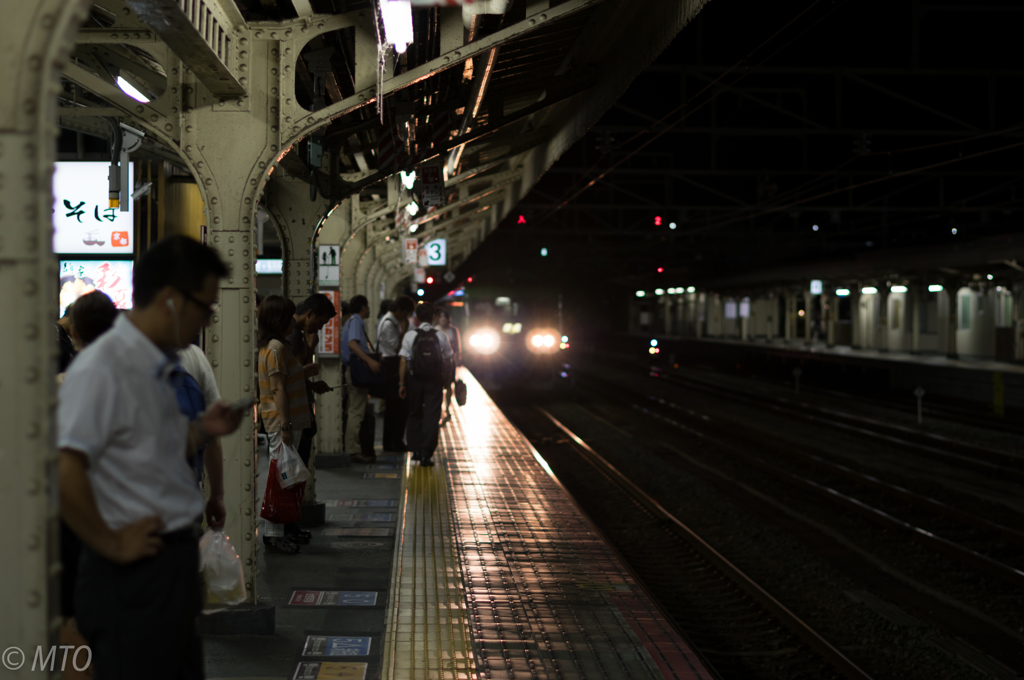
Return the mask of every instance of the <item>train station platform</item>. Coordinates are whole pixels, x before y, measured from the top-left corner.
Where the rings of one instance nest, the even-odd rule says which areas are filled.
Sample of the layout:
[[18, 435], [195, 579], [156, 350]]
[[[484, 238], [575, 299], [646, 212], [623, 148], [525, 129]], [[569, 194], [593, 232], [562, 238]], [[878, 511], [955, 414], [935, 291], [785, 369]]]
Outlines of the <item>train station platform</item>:
[[260, 555], [260, 600], [276, 607], [276, 630], [273, 636], [204, 635], [208, 678], [242, 680], [296, 679], [417, 680], [628, 678], [678, 680], [709, 679], [715, 677], [632, 576], [627, 566], [585, 517], [526, 438], [514, 428], [467, 370], [468, 402], [443, 429], [435, 468], [415, 467], [407, 457], [378, 457], [376, 464], [317, 471], [318, 497], [327, 504], [327, 521], [299, 555]]
[[775, 374], [778, 379], [793, 379], [793, 371], [799, 368], [801, 379], [805, 384], [817, 384], [834, 389], [852, 389], [859, 392], [874, 390], [912, 394], [917, 387], [923, 388], [928, 398], [960, 403], [973, 408], [992, 409], [1002, 413], [1012, 410], [1024, 410], [1024, 365], [965, 356], [956, 359], [933, 353], [916, 354], [841, 346], [828, 347], [822, 342], [808, 345], [801, 339], [791, 341], [756, 339], [746, 341], [724, 338], [685, 338], [648, 335], [619, 336], [615, 343], [615, 351], [622, 351], [627, 345], [631, 356], [649, 358], [649, 344], [652, 337], [657, 338], [659, 351], [656, 359], [663, 362], [703, 363], [744, 367], [765, 374]]

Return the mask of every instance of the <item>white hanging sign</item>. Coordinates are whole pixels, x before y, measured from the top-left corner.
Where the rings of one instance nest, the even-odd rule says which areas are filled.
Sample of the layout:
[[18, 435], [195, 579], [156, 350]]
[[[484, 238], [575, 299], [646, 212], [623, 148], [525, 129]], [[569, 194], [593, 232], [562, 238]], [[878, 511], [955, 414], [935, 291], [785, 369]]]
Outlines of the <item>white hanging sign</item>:
[[318, 284], [321, 286], [338, 286], [340, 278], [340, 245], [320, 245], [318, 249]]
[[417, 262], [419, 267], [426, 267], [430, 265], [429, 258], [426, 247], [421, 247], [423, 248], [419, 248], [418, 253]]
[[425, 269], [421, 268], [416, 268], [414, 274], [414, 282], [418, 284], [423, 284], [426, 280], [426, 276]]
[[431, 266], [444, 266], [447, 264], [446, 251], [446, 239], [440, 238], [429, 242], [425, 246], [427, 253], [428, 264]]
[[416, 264], [419, 249], [418, 244], [418, 238], [404, 238], [404, 256], [403, 261], [407, 264]]

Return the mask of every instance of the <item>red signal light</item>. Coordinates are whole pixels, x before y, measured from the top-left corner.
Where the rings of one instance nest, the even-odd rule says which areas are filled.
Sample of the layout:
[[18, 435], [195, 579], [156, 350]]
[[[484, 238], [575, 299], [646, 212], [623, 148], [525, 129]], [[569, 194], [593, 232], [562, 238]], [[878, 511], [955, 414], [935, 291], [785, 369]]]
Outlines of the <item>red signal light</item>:
[[526, 224], [526, 219], [524, 215], [520, 214], [517, 221], [517, 224]]
[[[657, 269], [657, 273], [663, 273], [664, 269], [663, 267], [658, 267]], [[429, 283], [429, 278], [428, 281]]]
[[473, 277], [468, 277], [467, 280], [468, 283], [472, 283], [473, 281]]
[[432, 277], [427, 277], [426, 279], [426, 283], [429, 284], [433, 284], [434, 280], [434, 278]]
[[662, 220], [661, 216], [655, 216], [654, 221], [654, 225], [657, 226], [661, 226], [662, 224]]

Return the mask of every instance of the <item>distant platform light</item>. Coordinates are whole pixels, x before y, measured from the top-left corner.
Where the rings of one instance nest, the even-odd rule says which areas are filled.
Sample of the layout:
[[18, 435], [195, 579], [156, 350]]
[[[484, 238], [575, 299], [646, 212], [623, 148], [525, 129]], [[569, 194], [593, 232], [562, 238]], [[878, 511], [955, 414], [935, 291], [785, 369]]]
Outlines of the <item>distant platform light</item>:
[[816, 232], [819, 231], [819, 225], [816, 224], [812, 226], [812, 230]]
[[119, 88], [130, 97], [142, 103], [147, 103], [151, 100], [148, 98], [121, 76], [118, 76], [117, 81], [116, 81]]
[[677, 228], [677, 224], [675, 222], [671, 222], [669, 225], [669, 227], [671, 230], [675, 230]]
[[635, 294], [637, 298], [641, 298], [645, 297], [646, 293], [642, 290], [638, 290]]
[[467, 278], [467, 282], [470, 283], [474, 282], [473, 281], [473, 276], [472, 278], [471, 276]]
[[547, 257], [549, 252], [547, 248], [543, 246], [540, 250], [540, 255], [543, 257]]
[[694, 286], [690, 286], [685, 290], [689, 293], [694, 293], [696, 292], [696, 288]]
[[657, 273], [662, 273], [664, 272], [664, 268], [662, 267], [658, 267], [657, 269]]
[[560, 373], [560, 376], [563, 378], [568, 378], [568, 373], [564, 371]]
[[661, 288], [659, 288], [655, 290], [655, 294], [659, 296], [660, 296], [665, 294], [665, 290]]
[[951, 231], [952, 234], [955, 235], [957, 234], [957, 228], [952, 228]]
[[866, 295], [877, 294], [878, 290], [876, 287], [869, 286], [861, 288], [861, 293]]
[[419, 207], [417, 203], [413, 201], [406, 206], [406, 211], [409, 216], [415, 216], [419, 211]]
[[653, 347], [657, 347], [658, 345], [658, 340], [656, 339], [652, 339], [650, 342], [650, 346]]
[[933, 293], [942, 292], [944, 289], [943, 285], [939, 284], [933, 284], [928, 286], [928, 291]]
[[657, 226], [661, 226], [662, 224], [662, 220], [661, 216], [655, 216], [654, 221], [654, 225]]
[[567, 335], [563, 335], [562, 337], [561, 335], [561, 342], [566, 343], [569, 341], [568, 337]]
[[517, 224], [527, 224], [526, 219], [524, 215], [520, 214], [517, 220]]
[[434, 282], [434, 278], [432, 277], [427, 277], [426, 279], [426, 283], [429, 284], [433, 284]]
[[798, 316], [800, 317], [804, 317], [805, 315], [805, 310], [801, 309], [799, 310], [798, 311]]
[[908, 292], [908, 287], [901, 285], [896, 285], [891, 287], [891, 292], [896, 293], [904, 293]]
[[420, 288], [418, 288], [417, 291], [417, 295], [421, 297], [424, 296], [425, 292], [424, 289]]
[[395, 50], [399, 55], [405, 53], [408, 46], [414, 39], [412, 12], [410, 0], [388, 0], [380, 4], [380, 10], [386, 41], [394, 46]]
[[994, 275], [990, 274], [987, 275], [987, 280], [991, 281], [994, 279]]
[[850, 294], [850, 290], [845, 288], [840, 288], [835, 291], [836, 296], [838, 297], [842, 297], [849, 296]]
[[412, 190], [415, 184], [417, 176], [415, 170], [407, 172], [403, 170], [404, 171], [400, 171], [400, 175], [401, 181], [404, 187], [408, 190]]

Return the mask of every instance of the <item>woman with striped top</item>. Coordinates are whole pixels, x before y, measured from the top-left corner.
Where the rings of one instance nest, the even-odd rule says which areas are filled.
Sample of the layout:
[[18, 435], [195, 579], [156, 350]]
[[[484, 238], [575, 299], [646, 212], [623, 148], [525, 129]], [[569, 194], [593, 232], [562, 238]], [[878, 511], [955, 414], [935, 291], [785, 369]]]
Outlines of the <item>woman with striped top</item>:
[[[301, 441], [304, 428], [308, 427], [311, 421], [305, 381], [305, 370], [298, 358], [288, 351], [286, 338], [294, 326], [295, 304], [282, 296], [272, 295], [262, 301], [258, 309], [258, 382], [260, 398], [260, 413], [269, 441], [269, 449], [272, 456], [283, 443], [297, 449]], [[278, 553], [294, 554], [299, 551], [298, 542], [285, 537], [285, 525], [264, 521], [264, 544]]]

